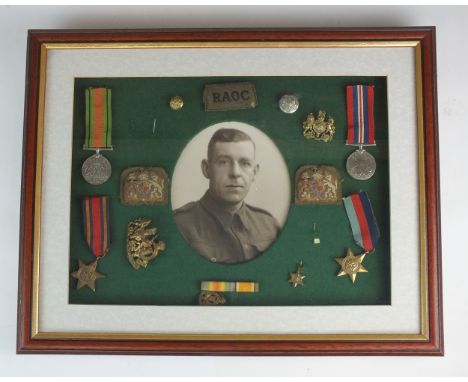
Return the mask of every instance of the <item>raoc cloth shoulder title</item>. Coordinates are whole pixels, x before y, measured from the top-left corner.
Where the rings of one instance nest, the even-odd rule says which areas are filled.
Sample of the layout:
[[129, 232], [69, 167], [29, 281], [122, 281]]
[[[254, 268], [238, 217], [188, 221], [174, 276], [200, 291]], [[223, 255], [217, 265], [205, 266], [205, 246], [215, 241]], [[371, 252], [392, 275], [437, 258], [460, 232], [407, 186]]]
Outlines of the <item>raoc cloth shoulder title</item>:
[[206, 85], [204, 91], [203, 98], [205, 107], [205, 111], [221, 111], [254, 108], [256, 107], [257, 103], [255, 88], [253, 84], [249, 82], [240, 82], [236, 83], [227, 83]]

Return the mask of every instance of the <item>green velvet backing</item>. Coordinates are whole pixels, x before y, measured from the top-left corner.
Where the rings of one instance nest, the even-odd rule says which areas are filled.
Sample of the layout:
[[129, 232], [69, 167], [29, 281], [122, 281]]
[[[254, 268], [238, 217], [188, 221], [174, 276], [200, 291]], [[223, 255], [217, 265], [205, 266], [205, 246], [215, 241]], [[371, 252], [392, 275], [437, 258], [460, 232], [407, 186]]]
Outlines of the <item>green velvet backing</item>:
[[[78, 258], [89, 264], [94, 258], [84, 239], [81, 197], [88, 195], [110, 195], [110, 214], [112, 238], [111, 251], [99, 262], [98, 271], [107, 277], [96, 281], [96, 293], [87, 288], [75, 289], [77, 280], [70, 277], [69, 302], [73, 304], [197, 305], [201, 280], [255, 281], [260, 283], [260, 293], [224, 293], [228, 305], [380, 305], [391, 304], [390, 281], [390, 253], [387, 84], [385, 77], [337, 77], [115, 78], [79, 78], [75, 80], [70, 220], [70, 273], [78, 268]], [[163, 167], [171, 178], [180, 153], [193, 136], [208, 126], [223, 121], [245, 122], [263, 131], [273, 140], [283, 155], [289, 171], [292, 199], [287, 220], [279, 237], [267, 251], [252, 261], [234, 265], [212, 263], [198, 255], [183, 239], [173, 218], [171, 203], [160, 206], [124, 206], [119, 202], [120, 174], [126, 167], [139, 165]], [[323, 164], [335, 166], [342, 175], [343, 197], [361, 190], [368, 192], [381, 233], [381, 237], [373, 254], [367, 255], [363, 263], [369, 273], [358, 273], [355, 284], [346, 276], [336, 277], [340, 267], [334, 259], [345, 256], [348, 247], [356, 254], [364, 252], [353, 240], [351, 228], [343, 205], [294, 205], [294, 179], [296, 170], [304, 164]], [[86, 184], [81, 175], [81, 165], [93, 152], [83, 150], [84, 132], [84, 89], [89, 86], [104, 86], [112, 89], [113, 141], [114, 150], [103, 154], [112, 162], [112, 177], [99, 187]], [[357, 148], [346, 145], [346, 101], [345, 86], [353, 84], [375, 84], [376, 146], [367, 148], [377, 161], [377, 172], [369, 181], [356, 181], [348, 175], [345, 168], [346, 158]], [[126, 257], [126, 228], [129, 221], [139, 217], [151, 218], [167, 248], [145, 269], [133, 270]], [[254, 109], [219, 112], [204, 112], [202, 96], [204, 84], [250, 80], [255, 86], [259, 105]], [[308, 113], [324, 110], [335, 118], [336, 134], [331, 143], [303, 139], [302, 124]], [[285, 93], [295, 93], [300, 99], [300, 109], [292, 115], [279, 111], [278, 100]], [[290, 272], [295, 272], [297, 263], [303, 260], [304, 285], [294, 288], [288, 281]], [[174, 95], [181, 95], [186, 103], [181, 111], [171, 111], [167, 101]], [[321, 241], [319, 245], [313, 245], [314, 223]], [[157, 118], [157, 129], [153, 135], [153, 119]]]

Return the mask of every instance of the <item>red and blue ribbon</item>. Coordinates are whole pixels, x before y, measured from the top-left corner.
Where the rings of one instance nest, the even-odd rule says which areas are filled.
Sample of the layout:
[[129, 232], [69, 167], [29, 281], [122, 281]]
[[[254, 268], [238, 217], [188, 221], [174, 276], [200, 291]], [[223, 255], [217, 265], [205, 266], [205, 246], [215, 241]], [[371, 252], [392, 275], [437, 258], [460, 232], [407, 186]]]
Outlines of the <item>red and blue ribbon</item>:
[[353, 234], [354, 239], [358, 245], [362, 247], [367, 252], [372, 251], [375, 247], [380, 235], [376, 220], [372, 208], [369, 198], [365, 192], [359, 192], [358, 194], [354, 194], [342, 199], [349, 219]]
[[111, 242], [109, 214], [109, 198], [106, 196], [90, 196], [84, 198], [82, 203], [83, 211], [84, 229], [85, 239], [95, 257], [99, 258], [105, 255], [109, 251]]
[[374, 86], [360, 85], [351, 85], [346, 87], [347, 95], [347, 109], [348, 131], [347, 140], [346, 144], [351, 145], [374, 145], [375, 141], [374, 130], [375, 132], [374, 115]]

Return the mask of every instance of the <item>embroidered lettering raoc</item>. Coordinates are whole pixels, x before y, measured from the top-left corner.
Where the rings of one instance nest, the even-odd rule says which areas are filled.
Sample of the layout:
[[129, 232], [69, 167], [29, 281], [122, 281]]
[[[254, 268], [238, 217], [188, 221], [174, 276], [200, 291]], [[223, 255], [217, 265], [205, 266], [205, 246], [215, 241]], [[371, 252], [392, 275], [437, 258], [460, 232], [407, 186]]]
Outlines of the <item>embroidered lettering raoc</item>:
[[216, 111], [237, 110], [242, 109], [255, 108], [257, 104], [256, 94], [254, 85], [249, 82], [240, 82], [238, 83], [227, 83], [206, 85], [204, 90], [203, 99], [205, 107], [205, 111]]

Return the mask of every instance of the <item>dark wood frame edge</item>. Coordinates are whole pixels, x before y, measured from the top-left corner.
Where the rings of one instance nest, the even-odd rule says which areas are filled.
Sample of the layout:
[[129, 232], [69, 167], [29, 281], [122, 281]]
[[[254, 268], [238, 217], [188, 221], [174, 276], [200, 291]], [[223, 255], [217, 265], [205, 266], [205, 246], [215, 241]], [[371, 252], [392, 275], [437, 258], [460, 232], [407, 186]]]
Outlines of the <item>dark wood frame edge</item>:
[[[94, 354], [225, 355], [427, 355], [440, 356], [444, 354], [443, 339], [441, 247], [439, 179], [436, 72], [435, 27], [411, 27], [407, 28], [300, 29], [260, 30], [115, 30], [29, 30], [27, 56], [22, 179], [20, 222], [20, 250], [19, 265], [17, 354], [41, 353]], [[48, 43], [98, 42], [201, 41], [279, 41], [356, 41], [363, 40], [382, 41], [415, 40], [420, 41], [422, 49], [424, 134], [426, 189], [426, 215], [427, 221], [429, 338], [425, 340], [383, 341], [174, 341], [163, 341], [35, 339], [31, 337], [34, 223], [34, 209], [36, 164], [40, 58], [42, 45]]]

